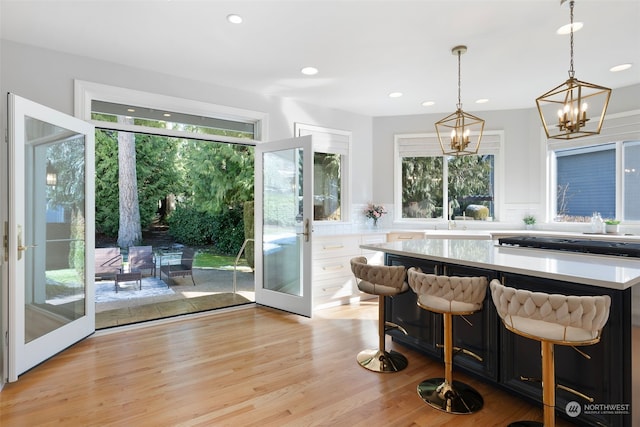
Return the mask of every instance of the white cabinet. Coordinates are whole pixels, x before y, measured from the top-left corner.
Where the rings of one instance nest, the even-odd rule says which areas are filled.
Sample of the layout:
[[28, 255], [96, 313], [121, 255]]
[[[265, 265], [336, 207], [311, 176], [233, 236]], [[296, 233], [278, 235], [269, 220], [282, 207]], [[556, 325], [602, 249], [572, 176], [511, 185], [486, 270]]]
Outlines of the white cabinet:
[[404, 232], [400, 231], [391, 232], [387, 233], [387, 241], [389, 242], [407, 240], [417, 240], [426, 238], [425, 232], [414, 232], [408, 231]]
[[314, 309], [319, 309], [337, 305], [348, 304], [353, 300], [366, 295], [359, 292], [350, 265], [351, 258], [358, 256], [366, 256], [371, 263], [383, 263], [383, 254], [372, 251], [365, 251], [360, 248], [360, 244], [382, 243], [386, 242], [386, 236], [383, 232], [373, 234], [356, 234], [324, 236], [314, 236], [312, 254], [312, 281], [313, 303]]

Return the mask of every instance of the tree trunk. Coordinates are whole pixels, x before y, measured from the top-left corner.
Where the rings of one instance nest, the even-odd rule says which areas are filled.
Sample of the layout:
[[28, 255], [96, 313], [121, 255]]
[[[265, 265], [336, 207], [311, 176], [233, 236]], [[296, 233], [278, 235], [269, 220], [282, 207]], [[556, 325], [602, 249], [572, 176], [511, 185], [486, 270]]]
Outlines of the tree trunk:
[[[118, 181], [119, 195], [119, 226], [117, 244], [122, 248], [124, 248], [141, 243], [142, 239], [137, 185], [136, 164], [135, 136], [133, 133], [120, 131], [118, 134], [118, 155], [119, 177]], [[132, 123], [132, 119], [119, 116], [118, 123]]]

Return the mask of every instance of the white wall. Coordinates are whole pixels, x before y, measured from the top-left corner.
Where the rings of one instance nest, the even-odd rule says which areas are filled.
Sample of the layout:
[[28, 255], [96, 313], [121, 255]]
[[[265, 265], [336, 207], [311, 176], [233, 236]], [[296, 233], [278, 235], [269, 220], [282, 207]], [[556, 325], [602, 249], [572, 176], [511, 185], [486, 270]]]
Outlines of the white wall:
[[[353, 152], [358, 153], [358, 161], [353, 162], [353, 203], [365, 203], [371, 196], [372, 188], [371, 177], [371, 164], [369, 160], [372, 126], [372, 118], [362, 115], [300, 103], [290, 99], [273, 97], [171, 76], [158, 71], [152, 72], [89, 58], [81, 57], [2, 40], [0, 47], [0, 88], [3, 93], [11, 92], [73, 116], [73, 83], [76, 79], [205, 102], [263, 112], [269, 114], [269, 141], [293, 137], [294, 121], [352, 132]], [[3, 100], [2, 105], [3, 116], [7, 104]], [[3, 133], [6, 126], [3, 118]]]

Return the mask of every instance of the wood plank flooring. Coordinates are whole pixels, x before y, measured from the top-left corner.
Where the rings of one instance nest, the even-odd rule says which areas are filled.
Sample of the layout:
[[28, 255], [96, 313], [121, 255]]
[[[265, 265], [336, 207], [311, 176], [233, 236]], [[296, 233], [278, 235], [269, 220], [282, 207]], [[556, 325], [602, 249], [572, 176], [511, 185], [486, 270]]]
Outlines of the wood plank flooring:
[[[478, 389], [485, 399], [485, 407], [476, 414], [458, 416], [446, 414], [426, 406], [416, 394], [416, 385], [425, 378], [443, 376], [443, 365], [388, 340], [388, 346], [402, 352], [409, 359], [409, 368], [394, 374], [376, 374], [358, 366], [355, 358], [358, 351], [377, 344], [377, 305], [374, 301], [319, 311], [310, 319], [258, 306], [252, 306], [156, 325], [97, 334], [77, 344], [21, 376], [18, 382], [7, 384], [0, 394], [0, 425], [4, 427], [61, 425], [66, 426], [438, 426], [503, 426], [512, 421], [523, 419], [542, 420], [542, 409], [455, 371], [454, 378], [465, 381]], [[571, 425], [558, 418], [558, 426]]]

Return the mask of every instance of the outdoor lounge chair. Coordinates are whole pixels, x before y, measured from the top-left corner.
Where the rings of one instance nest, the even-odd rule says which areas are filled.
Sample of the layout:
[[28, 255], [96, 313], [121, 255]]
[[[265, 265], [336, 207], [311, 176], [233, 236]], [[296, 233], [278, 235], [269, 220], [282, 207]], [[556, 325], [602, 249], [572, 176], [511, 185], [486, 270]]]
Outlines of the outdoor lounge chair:
[[146, 270], [150, 270], [150, 274], [156, 277], [156, 262], [152, 247], [153, 246], [130, 246], [128, 254], [129, 270], [130, 272]]
[[[160, 277], [163, 273], [169, 278], [190, 276], [194, 286], [196, 285], [192, 274], [192, 267], [195, 254], [195, 250], [191, 248], [185, 248], [182, 253], [181, 258], [180, 264], [168, 265], [161, 265], [160, 270]], [[167, 280], [167, 285], [169, 288], [169, 284]]]
[[122, 272], [122, 258], [119, 247], [110, 247], [108, 248], [95, 248], [95, 279], [97, 280], [114, 279], [117, 274]]

